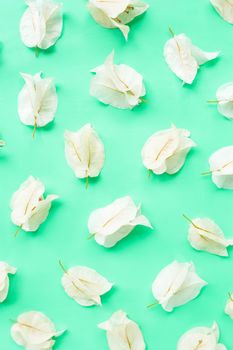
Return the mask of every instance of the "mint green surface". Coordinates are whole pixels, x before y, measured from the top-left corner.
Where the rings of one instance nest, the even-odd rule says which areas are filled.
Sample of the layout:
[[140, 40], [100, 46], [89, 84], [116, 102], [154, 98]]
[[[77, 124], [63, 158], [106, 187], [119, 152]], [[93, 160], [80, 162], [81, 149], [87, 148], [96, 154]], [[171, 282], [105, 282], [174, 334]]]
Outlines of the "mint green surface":
[[[17, 274], [11, 278], [10, 292], [7, 301], [0, 305], [0, 350], [20, 349], [10, 337], [11, 319], [15, 319], [20, 313], [31, 310], [42, 311], [53, 320], [58, 329], [67, 328], [68, 332], [57, 341], [55, 350], [103, 350], [108, 349], [104, 331], [97, 328], [97, 324], [109, 318], [113, 312], [122, 309], [139, 324], [143, 332], [148, 350], [174, 350], [180, 336], [187, 330], [195, 326], [210, 326], [215, 319], [220, 327], [222, 342], [231, 350], [233, 345], [233, 321], [223, 313], [228, 291], [233, 290], [233, 252], [225, 259], [192, 249], [187, 240], [187, 223], [182, 217], [182, 212], [191, 217], [206, 216], [215, 220], [222, 227], [227, 237], [233, 236], [232, 208], [233, 192], [228, 190], [220, 190], [212, 183], [211, 178], [200, 176], [201, 172], [208, 170], [208, 158], [211, 153], [221, 147], [233, 144], [233, 123], [218, 114], [216, 106], [208, 105], [205, 101], [215, 98], [215, 90], [223, 83], [233, 80], [232, 64], [233, 60], [233, 27], [222, 20], [212, 7], [208, 0], [148, 0], [151, 9], [132, 24], [128, 44], [118, 30], [108, 30], [97, 25], [87, 12], [85, 0], [64, 0], [64, 28], [63, 35], [54, 47], [36, 57], [33, 51], [24, 46], [20, 39], [18, 26], [25, 7], [22, 0], [1, 1], [0, 22], [1, 53], [0, 58], [0, 135], [7, 143], [0, 156], [0, 260], [4, 260], [18, 268]], [[89, 70], [102, 63], [114, 47], [116, 63], [126, 63], [134, 68], [144, 76], [148, 102], [131, 111], [124, 111], [105, 106], [89, 95], [90, 74]], [[139, 228], [111, 249], [106, 249], [87, 239], [87, 222], [90, 212], [94, 209], [108, 204], [118, 197], [130, 194], [136, 203], [142, 203], [142, 211], [152, 222], [154, 230]], [[189, 129], [198, 146], [189, 155], [184, 167], [178, 174], [171, 176], [150, 177], [142, 164], [140, 152], [145, 141], [153, 132], [169, 127], [171, 123]], [[159, 270], [174, 260], [194, 262], [199, 275], [208, 282], [198, 298], [168, 314], [159, 306], [150, 310], [145, 307], [154, 301], [151, 291], [151, 283]], [[20, 123], [17, 113], [17, 96], [23, 84], [19, 71], [33, 74], [42, 70], [45, 76], [55, 76], [59, 101], [55, 122], [37, 132], [33, 142], [31, 135], [33, 130]], [[106, 161], [100, 177], [90, 183], [87, 191], [84, 182], [76, 178], [64, 159], [63, 133], [65, 129], [76, 130], [90, 121], [105, 143]], [[15, 226], [11, 223], [9, 203], [12, 194], [29, 175], [40, 178], [45, 184], [47, 193], [56, 193], [61, 197], [53, 206], [48, 219], [35, 234], [22, 232], [14, 239]], [[184, 32], [202, 49], [212, 51], [221, 50], [220, 58], [200, 68], [193, 86], [183, 86], [167, 66], [163, 57], [163, 45], [170, 37], [168, 31], [170, 25], [177, 34]], [[60, 258], [66, 267], [80, 264], [94, 268], [116, 284], [113, 290], [104, 297], [102, 307], [83, 308], [66, 295], [60, 284], [62, 272], [57, 263]]]

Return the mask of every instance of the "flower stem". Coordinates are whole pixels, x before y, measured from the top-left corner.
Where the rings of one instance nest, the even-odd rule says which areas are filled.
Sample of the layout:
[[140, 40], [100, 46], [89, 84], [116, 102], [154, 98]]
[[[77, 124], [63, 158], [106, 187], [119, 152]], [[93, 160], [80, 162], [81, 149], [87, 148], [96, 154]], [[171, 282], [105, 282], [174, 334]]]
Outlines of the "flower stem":
[[35, 48], [35, 56], [38, 57], [39, 55], [39, 47], [37, 45]]
[[168, 28], [171, 35], [173, 38], [175, 35], [175, 33], [171, 27]]
[[67, 273], [67, 271], [64, 266], [61, 260], [59, 258], [59, 264], [64, 273]]
[[160, 302], [156, 301], [154, 303], [147, 305], [147, 308], [154, 308], [156, 306], [160, 304], [158, 303]]

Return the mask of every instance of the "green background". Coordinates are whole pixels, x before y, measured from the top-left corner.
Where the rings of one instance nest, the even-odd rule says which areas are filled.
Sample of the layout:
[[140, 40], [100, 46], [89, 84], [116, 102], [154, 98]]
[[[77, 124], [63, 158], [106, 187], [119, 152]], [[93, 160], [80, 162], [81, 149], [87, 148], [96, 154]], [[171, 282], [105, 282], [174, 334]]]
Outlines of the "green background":
[[[57, 341], [55, 349], [70, 350], [80, 349], [91, 350], [108, 349], [104, 331], [98, 329], [97, 324], [109, 318], [112, 313], [121, 308], [141, 326], [148, 350], [162, 350], [175, 349], [179, 337], [187, 330], [195, 326], [210, 326], [215, 319], [220, 326], [222, 342], [231, 350], [233, 345], [233, 321], [223, 313], [228, 291], [233, 290], [233, 251], [228, 258], [222, 258], [192, 249], [187, 240], [187, 224], [182, 217], [183, 212], [191, 217], [206, 216], [216, 220], [228, 237], [233, 237], [232, 209], [233, 199], [232, 191], [217, 189], [209, 177], [200, 176], [201, 172], [208, 170], [208, 156], [218, 148], [233, 144], [233, 124], [218, 113], [216, 106], [207, 104], [206, 100], [215, 98], [215, 91], [221, 84], [233, 80], [233, 27], [221, 19], [207, 0], [148, 0], [151, 9], [132, 24], [127, 44], [119, 30], [108, 30], [97, 25], [87, 12], [85, 0], [64, 0], [64, 28], [62, 36], [55, 47], [41, 53], [37, 59], [33, 51], [24, 46], [19, 37], [19, 20], [25, 9], [23, 1], [16, 0], [6, 1], [1, 0], [0, 21], [0, 39], [1, 43], [0, 64], [0, 135], [7, 143], [0, 156], [0, 259], [18, 267], [17, 273], [12, 279], [8, 298], [0, 307], [0, 349], [5, 350], [15, 350], [19, 348], [10, 337], [11, 319], [15, 319], [20, 313], [31, 310], [42, 311], [53, 320], [58, 329], [66, 327], [68, 332]], [[103, 105], [89, 95], [90, 70], [103, 62], [114, 47], [116, 63], [127, 63], [144, 76], [148, 102], [130, 111], [124, 111]], [[87, 239], [87, 220], [91, 211], [127, 194], [131, 195], [136, 203], [142, 203], [142, 211], [152, 222], [154, 230], [139, 228], [113, 248], [108, 250]], [[153, 132], [170, 127], [171, 123], [189, 129], [198, 146], [189, 155], [184, 167], [178, 174], [171, 176], [166, 175], [149, 177], [142, 164], [140, 152], [145, 141]], [[160, 306], [150, 310], [145, 307], [154, 301], [151, 291], [151, 283], [160, 269], [174, 260], [195, 262], [198, 274], [209, 283], [198, 298], [168, 314]], [[31, 136], [32, 130], [20, 122], [17, 113], [17, 96], [23, 84], [19, 71], [33, 74], [42, 70], [45, 76], [55, 76], [59, 101], [55, 122], [37, 132], [34, 142]], [[76, 179], [65, 161], [63, 135], [65, 129], [76, 130], [90, 121], [105, 143], [106, 161], [100, 177], [90, 183], [87, 191], [83, 181]], [[12, 194], [29, 175], [40, 178], [45, 184], [47, 192], [58, 194], [61, 198], [53, 206], [48, 219], [35, 234], [22, 232], [14, 239], [15, 226], [11, 223], [9, 203]], [[169, 38], [168, 26], [178, 33], [184, 32], [202, 49], [212, 51], [221, 50], [220, 58], [201, 67], [192, 86], [184, 86], [168, 68], [163, 57], [163, 45]], [[60, 258], [67, 267], [80, 264], [94, 268], [116, 284], [113, 290], [103, 297], [103, 307], [82, 308], [66, 295], [59, 282], [62, 274], [58, 264]]]

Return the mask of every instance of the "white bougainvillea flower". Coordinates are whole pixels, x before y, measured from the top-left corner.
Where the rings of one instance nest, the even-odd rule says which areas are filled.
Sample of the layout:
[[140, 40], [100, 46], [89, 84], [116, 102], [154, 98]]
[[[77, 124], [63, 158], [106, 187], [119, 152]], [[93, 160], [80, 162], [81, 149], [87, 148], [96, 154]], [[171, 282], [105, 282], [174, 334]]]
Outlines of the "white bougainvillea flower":
[[105, 155], [104, 154], [104, 146], [101, 140], [90, 124], [86, 124], [86, 125], [76, 132], [72, 132], [67, 130], [64, 135], [65, 141], [65, 153], [66, 159], [69, 165], [73, 170], [77, 178], [86, 178], [86, 187], [88, 184], [88, 177], [97, 177], [103, 167]]
[[143, 79], [142, 75], [137, 72], [132, 68], [124, 64], [117, 65], [113, 63], [114, 57], [114, 51], [107, 57], [107, 58], [103, 65], [99, 66], [92, 70], [93, 73], [95, 73], [91, 81], [90, 90], [90, 94], [105, 104], [108, 104], [114, 107], [122, 109], [131, 109], [136, 106], [142, 102], [142, 98], [146, 93], [145, 88], [143, 83]]
[[93, 211], [90, 216], [88, 222], [88, 226], [90, 235], [94, 237], [97, 243], [104, 246], [108, 248], [112, 247], [119, 241], [128, 235], [135, 227], [139, 225], [146, 226], [152, 228], [152, 227], [148, 219], [143, 215], [141, 215], [141, 211], [140, 206], [136, 206], [130, 196], [126, 196], [116, 200], [110, 204], [103, 208], [98, 209]]
[[55, 3], [51, 0], [25, 0], [28, 7], [24, 13], [21, 19], [20, 24], [20, 31], [21, 39], [26, 46], [31, 48], [42, 49], [46, 49], [54, 45], [57, 40], [60, 36], [62, 31], [62, 26], [63, 24], [61, 10], [62, 4]]
[[144, 145], [142, 151], [142, 158], [144, 166], [148, 169], [159, 175], [164, 173], [173, 174], [179, 171], [183, 165], [185, 161], [186, 157], [190, 150], [195, 144], [190, 138], [190, 132], [185, 129], [179, 129], [172, 125], [171, 129], [168, 129], [157, 132], [150, 137], [149, 138]]
[[184, 216], [190, 223], [188, 235], [188, 239], [192, 247], [198, 250], [202, 250], [207, 252], [221, 256], [228, 256], [227, 247], [233, 245], [233, 239], [226, 239], [223, 232], [219, 226], [213, 221], [208, 218], [203, 218], [189, 219], [185, 214]]
[[64, 273], [61, 281], [66, 293], [72, 298], [79, 304], [83, 306], [101, 305], [101, 296], [105, 294], [110, 291], [113, 285], [104, 277], [98, 273], [93, 269], [83, 266], [75, 266], [66, 270], [60, 260], [60, 265]]
[[49, 213], [51, 206], [52, 201], [59, 197], [56, 195], [48, 195], [45, 199], [44, 196], [45, 188], [42, 182], [32, 176], [28, 176], [30, 177], [24, 182], [22, 184], [12, 197], [10, 206], [12, 210], [11, 217], [13, 223], [19, 227], [16, 233], [21, 229], [32, 232], [36, 231], [39, 227], [46, 219]]
[[144, 13], [148, 9], [149, 5], [139, 0], [120, 0], [116, 1], [108, 0], [103, 1], [101, 0], [89, 0], [88, 4], [88, 8], [92, 16], [98, 24], [106, 28], [110, 28], [112, 29], [116, 28], [120, 29], [126, 40], [127, 40], [130, 28], [127, 24], [131, 22], [134, 18]]
[[233, 24], [233, 0], [210, 0], [210, 1], [216, 10], [223, 19], [228, 22], [232, 24]]
[[37, 127], [42, 127], [46, 125], [53, 120], [57, 109], [58, 100], [57, 98], [56, 89], [52, 78], [41, 78], [41, 72], [33, 76], [28, 74], [22, 73], [21, 74], [25, 82], [23, 87], [18, 96], [18, 111], [19, 117], [22, 123], [34, 127], [33, 134], [33, 138]]
[[205, 286], [207, 283], [203, 280], [196, 274], [194, 264], [190, 262], [181, 263], [174, 261], [161, 270], [155, 279], [152, 285], [152, 291], [153, 295], [157, 301], [156, 303], [160, 304], [165, 311], [171, 312], [175, 307], [183, 305], [192, 300], [198, 296], [203, 286]]
[[232, 293], [229, 293], [229, 297], [225, 306], [225, 309], [224, 310], [227, 315], [232, 319], [233, 319], [233, 297]]
[[175, 73], [177, 77], [181, 79], [184, 83], [191, 84], [196, 76], [199, 66], [207, 62], [216, 58], [219, 54], [219, 52], [207, 52], [203, 51], [198, 47], [193, 45], [191, 40], [184, 34], [175, 35], [170, 29], [173, 37], [167, 41], [164, 47], [164, 56], [167, 63], [170, 69]]
[[219, 113], [229, 119], [233, 119], [233, 82], [229, 82], [229, 83], [224, 84], [218, 88], [217, 92], [216, 93], [216, 100], [208, 101], [210, 103], [215, 103], [217, 104]]
[[20, 315], [17, 319], [13, 325], [11, 329], [11, 335], [13, 339], [18, 345], [23, 346], [27, 350], [51, 350], [55, 342], [55, 338], [61, 335], [64, 331], [57, 332], [54, 325], [50, 319], [42, 313], [37, 311], [30, 311]]
[[202, 173], [204, 174], [202, 175], [207, 175], [211, 174], [212, 176], [212, 180], [216, 185], [218, 188], [233, 189], [233, 146], [228, 146], [220, 149], [215, 152], [211, 155], [209, 159], [210, 171]]
[[206, 327], [197, 327], [193, 328], [185, 333], [180, 339], [178, 342], [177, 346], [177, 350], [227, 350], [225, 346], [223, 344], [219, 343], [218, 344], [219, 338], [219, 330], [218, 326], [214, 321], [212, 328]]
[[98, 325], [99, 328], [106, 330], [108, 344], [110, 350], [145, 350], [146, 347], [142, 333], [140, 329], [136, 323], [128, 318], [127, 317], [126, 313], [120, 310], [113, 314], [109, 320]]
[[2, 303], [7, 297], [9, 289], [9, 278], [8, 274], [15, 274], [16, 272], [16, 268], [12, 266], [11, 267], [8, 263], [1, 261], [0, 262], [0, 303]]

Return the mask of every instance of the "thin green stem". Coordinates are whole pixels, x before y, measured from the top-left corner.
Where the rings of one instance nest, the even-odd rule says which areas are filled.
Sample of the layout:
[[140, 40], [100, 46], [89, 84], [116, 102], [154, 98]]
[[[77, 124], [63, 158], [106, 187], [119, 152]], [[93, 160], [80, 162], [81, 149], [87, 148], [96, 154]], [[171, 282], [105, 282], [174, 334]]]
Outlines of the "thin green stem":
[[37, 45], [35, 48], [35, 56], [38, 57], [39, 55], [39, 47]]
[[92, 239], [95, 235], [95, 233], [91, 234], [90, 233], [87, 237], [87, 241], [88, 240]]
[[22, 228], [22, 225], [20, 225], [16, 230], [14, 234], [14, 238], [15, 237], [18, 235]]
[[86, 183], [85, 188], [88, 189], [89, 181], [89, 177], [87, 175], [86, 177], [85, 180], [86, 178]]
[[212, 171], [211, 170], [206, 172], [201, 173], [202, 176], [206, 176], [212, 174]]
[[64, 273], [67, 273], [67, 271], [64, 266], [61, 260], [59, 258], [59, 264]]
[[171, 35], [173, 38], [175, 35], [175, 33], [171, 27], [168, 28]]
[[147, 308], [153, 308], [159, 305], [159, 303], [160, 302], [156, 301], [154, 303], [147, 305]]
[[193, 224], [192, 220], [187, 216], [184, 214], [182, 214], [182, 215], [186, 220], [192, 224]]

